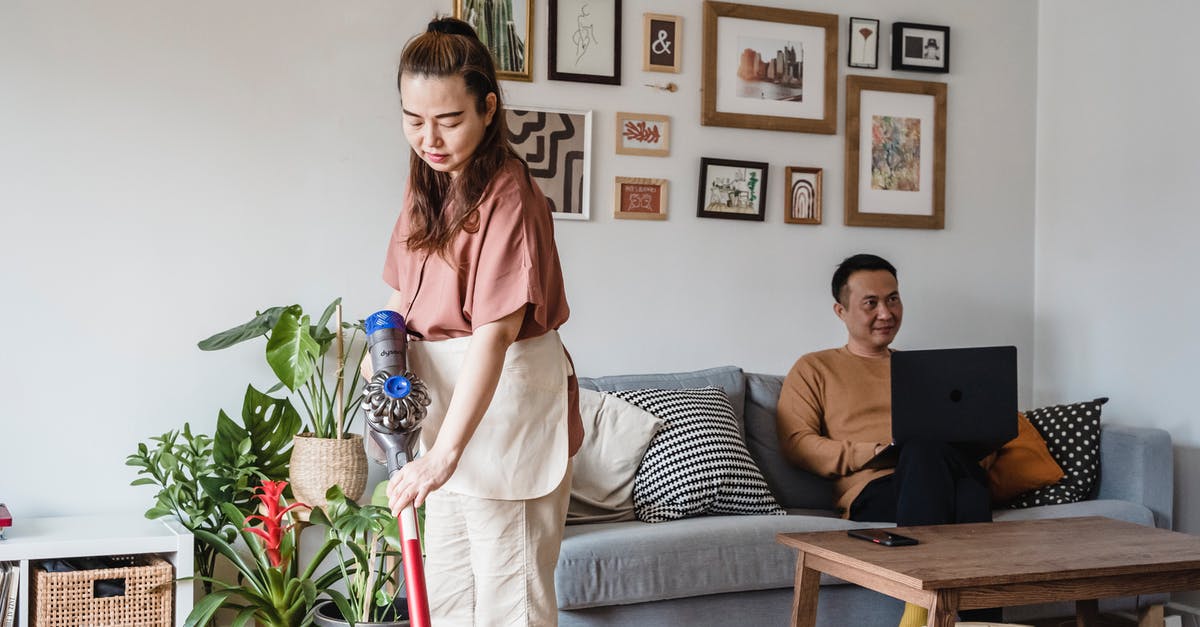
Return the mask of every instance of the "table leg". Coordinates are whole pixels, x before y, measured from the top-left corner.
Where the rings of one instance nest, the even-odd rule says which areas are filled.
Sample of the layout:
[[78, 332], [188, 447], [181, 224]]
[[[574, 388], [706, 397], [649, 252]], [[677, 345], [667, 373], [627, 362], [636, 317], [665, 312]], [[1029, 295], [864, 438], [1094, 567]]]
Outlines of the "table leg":
[[936, 594], [932, 607], [929, 608], [928, 627], [954, 627], [956, 623], [958, 604], [958, 592], [951, 590], [938, 590]]
[[1161, 603], [1139, 609], [1139, 620], [1138, 627], [1164, 627], [1165, 622], [1164, 611], [1164, 607]]
[[1098, 611], [1098, 600], [1094, 599], [1084, 600], [1076, 601], [1076, 627], [1093, 627], [1097, 624], [1099, 612]]
[[820, 573], [806, 566], [806, 554], [800, 550], [797, 559], [794, 598], [792, 612], [792, 625], [798, 627], [815, 627], [817, 605], [820, 581]]

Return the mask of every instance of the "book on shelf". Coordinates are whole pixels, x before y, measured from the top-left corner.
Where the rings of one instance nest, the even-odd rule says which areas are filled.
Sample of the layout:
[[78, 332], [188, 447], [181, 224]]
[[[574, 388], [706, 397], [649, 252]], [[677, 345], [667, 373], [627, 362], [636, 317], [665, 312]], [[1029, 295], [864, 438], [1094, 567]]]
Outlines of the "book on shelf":
[[0, 603], [0, 625], [7, 627], [14, 627], [17, 613], [18, 591], [20, 580], [20, 568], [18, 562], [0, 563]]

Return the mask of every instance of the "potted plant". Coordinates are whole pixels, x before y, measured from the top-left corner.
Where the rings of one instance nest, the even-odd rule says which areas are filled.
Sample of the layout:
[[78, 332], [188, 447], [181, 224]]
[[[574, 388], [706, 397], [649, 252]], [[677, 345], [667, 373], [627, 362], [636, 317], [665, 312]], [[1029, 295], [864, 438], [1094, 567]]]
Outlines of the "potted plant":
[[329, 587], [342, 577], [344, 565], [333, 566], [318, 576], [317, 570], [322, 561], [339, 543], [335, 537], [327, 537], [304, 569], [300, 568], [297, 552], [299, 534], [298, 523], [290, 517], [294, 509], [309, 507], [301, 503], [287, 504], [282, 495], [288, 483], [267, 481], [256, 490], [262, 513], [245, 517], [231, 504], [225, 503], [221, 506], [235, 531], [250, 552], [249, 557], [239, 553], [226, 535], [197, 529], [196, 536], [213, 547], [232, 564], [239, 574], [235, 585], [213, 578], [207, 578], [216, 588], [197, 603], [185, 621], [185, 627], [200, 627], [209, 623], [220, 608], [236, 611], [232, 626], [241, 627], [252, 623], [270, 627], [295, 627], [309, 623], [313, 609], [321, 596], [329, 593]]
[[[346, 324], [341, 320], [341, 299], [337, 298], [328, 306], [315, 324], [299, 305], [272, 307], [259, 313], [250, 321], [214, 335], [200, 342], [197, 346], [206, 351], [223, 349], [257, 337], [267, 337], [265, 356], [268, 364], [279, 380], [277, 387], [285, 387], [296, 395], [307, 416], [307, 429], [294, 437], [290, 466], [291, 487], [297, 498], [315, 507], [323, 506], [325, 492], [331, 485], [340, 485], [347, 494], [360, 499], [366, 485], [367, 461], [361, 435], [345, 433], [360, 409], [357, 402], [359, 377], [352, 377], [347, 390], [344, 371], [347, 361], [356, 365], [365, 354], [365, 342], [357, 353], [357, 358], [348, 360], [347, 344], [343, 340], [343, 328], [352, 330], [349, 346], [353, 346], [362, 323]], [[331, 377], [326, 370], [326, 354], [335, 347], [336, 368]], [[334, 330], [328, 328], [335, 313]]]

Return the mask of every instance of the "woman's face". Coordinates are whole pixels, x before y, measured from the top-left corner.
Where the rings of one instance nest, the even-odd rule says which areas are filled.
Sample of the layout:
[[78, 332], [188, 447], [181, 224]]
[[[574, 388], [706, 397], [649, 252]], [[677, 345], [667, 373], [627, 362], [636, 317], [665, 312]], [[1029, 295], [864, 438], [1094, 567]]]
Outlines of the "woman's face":
[[400, 88], [404, 118], [404, 133], [414, 151], [433, 169], [456, 176], [470, 161], [496, 111], [496, 95], [490, 92], [486, 98], [486, 111], [479, 113], [476, 109], [476, 99], [467, 89], [465, 80], [461, 76], [437, 77], [406, 74], [401, 77]]

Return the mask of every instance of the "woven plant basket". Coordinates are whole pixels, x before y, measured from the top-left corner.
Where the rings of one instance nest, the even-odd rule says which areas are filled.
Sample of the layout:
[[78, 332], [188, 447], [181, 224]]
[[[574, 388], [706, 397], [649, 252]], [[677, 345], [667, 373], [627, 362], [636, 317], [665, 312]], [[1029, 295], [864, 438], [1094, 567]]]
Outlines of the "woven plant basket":
[[324, 507], [326, 503], [325, 494], [329, 487], [339, 485], [347, 498], [356, 501], [360, 499], [365, 489], [368, 467], [362, 436], [357, 434], [346, 434], [345, 439], [318, 438], [308, 431], [294, 436], [290, 465], [290, 484], [296, 500], [312, 507]]
[[[65, 572], [48, 572], [36, 564], [33, 568], [31, 582], [34, 613], [30, 624], [37, 627], [112, 626], [136, 626], [167, 627], [173, 624], [173, 567], [169, 562], [155, 555], [135, 555], [111, 558], [130, 565], [121, 567]], [[125, 593], [120, 596], [96, 598], [94, 594], [96, 582], [104, 580], [125, 580]]]

